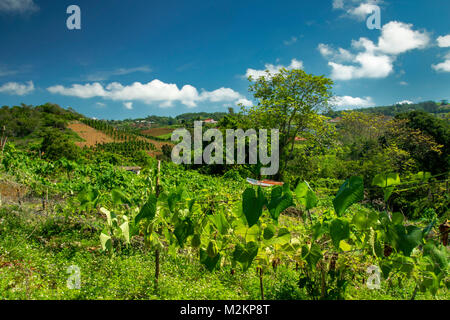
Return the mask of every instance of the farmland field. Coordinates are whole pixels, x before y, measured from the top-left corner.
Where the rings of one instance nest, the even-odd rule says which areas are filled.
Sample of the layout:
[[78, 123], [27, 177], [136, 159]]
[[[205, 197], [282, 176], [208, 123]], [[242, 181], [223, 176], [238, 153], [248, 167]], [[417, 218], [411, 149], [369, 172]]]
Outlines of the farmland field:
[[156, 137], [163, 136], [167, 136], [167, 135], [172, 133], [174, 129], [170, 128], [150, 128], [152, 129], [147, 129], [142, 131], [142, 133], [152, 136]]

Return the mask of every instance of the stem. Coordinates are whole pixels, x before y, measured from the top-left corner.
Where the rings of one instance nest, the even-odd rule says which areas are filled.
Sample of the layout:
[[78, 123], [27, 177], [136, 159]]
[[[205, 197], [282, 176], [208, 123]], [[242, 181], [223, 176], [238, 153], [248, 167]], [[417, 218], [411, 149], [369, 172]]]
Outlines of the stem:
[[325, 285], [326, 287], [325, 278], [325, 270], [322, 270], [321, 273], [321, 298], [324, 298], [325, 296]]
[[416, 285], [411, 298], [411, 302], [413, 299], [414, 301], [417, 293], [418, 287], [417, 285]]
[[263, 272], [262, 268], [259, 268], [259, 274], [260, 286], [261, 300], [264, 300], [264, 296], [263, 279]]
[[[158, 290], [158, 286], [160, 269], [160, 253], [159, 249], [156, 249], [155, 252], [155, 290]], [[160, 166], [161, 162], [159, 159], [158, 164], [158, 168], [156, 180], [156, 198], [158, 198], [159, 194], [159, 184]]]
[[156, 249], [155, 252], [155, 290], [158, 290], [159, 277], [160, 269], [160, 253], [159, 249]]

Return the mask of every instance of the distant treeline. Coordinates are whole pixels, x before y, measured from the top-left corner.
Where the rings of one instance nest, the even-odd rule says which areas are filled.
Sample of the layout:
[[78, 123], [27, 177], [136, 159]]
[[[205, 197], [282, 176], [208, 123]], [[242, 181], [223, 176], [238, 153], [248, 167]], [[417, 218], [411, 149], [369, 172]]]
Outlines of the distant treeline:
[[124, 123], [131, 122], [140, 121], [144, 120], [153, 124], [151, 125], [164, 126], [168, 126], [187, 123], [198, 120], [202, 120], [211, 118], [217, 121], [221, 120], [224, 116], [228, 114], [227, 112], [217, 112], [213, 113], [201, 112], [196, 113], [185, 113], [174, 117], [168, 116], [160, 116], [152, 115], [145, 118], [137, 119], [126, 119], [122, 121], [109, 121], [116, 125], [121, 122]]
[[[450, 113], [450, 106], [447, 101], [443, 101], [439, 103], [432, 101], [427, 101], [414, 104], [398, 104], [390, 106], [382, 106], [367, 108], [355, 109], [355, 111], [366, 113], [371, 113], [394, 117], [398, 114], [413, 111], [423, 111], [434, 114], [439, 114]], [[344, 111], [331, 111], [324, 115], [334, 118], [342, 116]]]

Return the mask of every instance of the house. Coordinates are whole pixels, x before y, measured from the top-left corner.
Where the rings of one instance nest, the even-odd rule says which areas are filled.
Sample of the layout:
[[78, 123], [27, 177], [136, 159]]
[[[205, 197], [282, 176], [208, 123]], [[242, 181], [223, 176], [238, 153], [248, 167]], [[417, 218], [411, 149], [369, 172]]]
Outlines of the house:
[[331, 119], [326, 122], [330, 123], [338, 123], [343, 119], [340, 117], [336, 117], [338, 118]]
[[213, 119], [210, 118], [210, 119], [203, 120], [204, 123], [217, 124], [218, 122]]

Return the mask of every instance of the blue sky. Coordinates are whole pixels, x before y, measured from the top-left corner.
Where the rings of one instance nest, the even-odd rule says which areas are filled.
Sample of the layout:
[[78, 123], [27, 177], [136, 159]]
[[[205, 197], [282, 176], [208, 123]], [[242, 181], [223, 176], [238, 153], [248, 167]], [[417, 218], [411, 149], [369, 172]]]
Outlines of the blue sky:
[[[0, 105], [38, 104], [53, 102], [65, 107], [69, 106], [88, 116], [107, 119], [135, 118], [150, 115], [175, 115], [186, 112], [223, 111], [240, 103], [250, 106], [252, 97], [248, 90], [247, 75], [259, 76], [265, 68], [275, 73], [280, 67], [301, 68], [310, 73], [331, 77], [335, 81], [333, 103], [337, 109], [387, 105], [402, 101], [417, 102], [428, 100], [450, 99], [450, 0], [397, 0], [243, 1], [214, 1], [86, 0], [59, 1], [29, 0], [0, 0]], [[81, 30], [69, 30], [66, 25], [68, 7], [74, 4], [81, 8]], [[381, 29], [369, 29], [365, 21], [375, 12], [380, 7]]]

